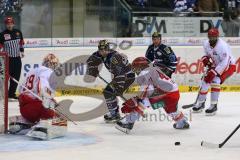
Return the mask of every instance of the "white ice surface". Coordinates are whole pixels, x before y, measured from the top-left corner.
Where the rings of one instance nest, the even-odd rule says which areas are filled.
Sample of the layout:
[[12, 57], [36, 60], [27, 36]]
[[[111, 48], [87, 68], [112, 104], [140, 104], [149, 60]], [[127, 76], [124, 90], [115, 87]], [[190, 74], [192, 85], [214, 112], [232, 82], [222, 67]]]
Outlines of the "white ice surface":
[[[102, 117], [97, 119], [85, 122], [79, 122], [77, 126], [70, 124], [68, 135], [64, 138], [51, 141], [34, 141], [28, 138], [19, 136], [14, 136], [0, 135], [0, 160], [61, 160], [116, 160], [138, 160], [142, 159], [147, 160], [171, 160], [240, 160], [240, 130], [231, 138], [223, 148], [217, 149], [204, 148], [200, 146], [202, 140], [208, 141], [214, 143], [220, 143], [240, 122], [240, 102], [239, 104], [240, 93], [221, 93], [219, 104], [219, 110], [216, 116], [212, 117], [207, 117], [202, 113], [192, 115], [191, 129], [180, 131], [172, 128], [172, 122], [166, 121], [140, 121], [136, 123], [133, 130], [130, 135], [125, 135], [114, 128], [114, 125], [108, 124], [104, 124]], [[59, 100], [69, 98], [75, 102], [71, 111], [82, 112], [89, 110], [94, 107], [94, 100], [89, 100], [85, 97], [60, 97]], [[196, 93], [183, 93], [181, 97], [179, 105], [192, 103], [196, 97]], [[18, 114], [18, 107], [16, 102], [9, 102], [9, 111], [11, 115]], [[180, 146], [173, 145], [177, 141], [181, 142]], [[189, 117], [189, 110], [184, 110]], [[150, 113], [158, 114], [157, 110]], [[77, 102], [82, 101], [81, 104]]]

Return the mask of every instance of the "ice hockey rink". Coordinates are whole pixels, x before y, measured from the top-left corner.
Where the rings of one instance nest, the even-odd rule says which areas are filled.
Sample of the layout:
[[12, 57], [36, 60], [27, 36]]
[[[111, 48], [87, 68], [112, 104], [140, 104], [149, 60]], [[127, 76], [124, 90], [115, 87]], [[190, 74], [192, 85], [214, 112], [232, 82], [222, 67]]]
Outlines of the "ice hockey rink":
[[[23, 136], [0, 135], [0, 160], [17, 160], [21, 159], [28, 160], [43, 160], [41, 159], [61, 160], [65, 159], [78, 160], [115, 159], [113, 160], [134, 159], [173, 159], [190, 160], [194, 159], [205, 160], [224, 160], [228, 159], [233, 160], [240, 160], [240, 131], [236, 132], [223, 148], [217, 149], [201, 147], [200, 143], [203, 140], [214, 143], [221, 143], [240, 122], [240, 118], [239, 93], [235, 92], [223, 92], [219, 99], [219, 110], [216, 116], [210, 117], [206, 117], [204, 113], [196, 114], [192, 114], [189, 109], [183, 111], [189, 118], [191, 122], [191, 128], [188, 130], [175, 130], [172, 126], [172, 122], [166, 120], [160, 120], [159, 111], [149, 111], [152, 115], [156, 115], [151, 119], [143, 119], [137, 122], [131, 133], [127, 135], [115, 129], [113, 124], [105, 124], [102, 117], [90, 121], [80, 122], [75, 125], [69, 122], [69, 131], [66, 137], [56, 139], [48, 141], [41, 141], [33, 140]], [[70, 96], [68, 97], [58, 97], [57, 100], [68, 99], [72, 99], [74, 102], [71, 112], [78, 113], [85, 112], [95, 107], [99, 101], [85, 97]], [[182, 93], [179, 105], [180, 109], [183, 104], [192, 103], [196, 97], [196, 93]], [[9, 112], [13, 115], [18, 114], [18, 106], [17, 102], [9, 102]], [[181, 142], [181, 146], [175, 146], [174, 143], [178, 141]]]

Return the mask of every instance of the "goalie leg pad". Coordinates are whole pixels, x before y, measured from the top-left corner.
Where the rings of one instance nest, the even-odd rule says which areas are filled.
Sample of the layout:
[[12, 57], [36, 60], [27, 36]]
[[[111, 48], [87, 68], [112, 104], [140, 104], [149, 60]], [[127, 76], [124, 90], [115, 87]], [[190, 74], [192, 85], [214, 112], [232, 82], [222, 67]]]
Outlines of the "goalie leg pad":
[[26, 119], [19, 115], [20, 116], [13, 116], [9, 118], [9, 128], [8, 132], [11, 134], [25, 135], [30, 129], [34, 124], [26, 120]]
[[50, 140], [50, 139], [62, 137], [66, 135], [67, 129], [67, 121], [63, 119], [59, 118], [55, 118], [57, 119], [45, 120], [41, 120], [37, 125], [33, 126], [31, 130], [27, 133], [27, 136], [38, 139], [45, 140]]

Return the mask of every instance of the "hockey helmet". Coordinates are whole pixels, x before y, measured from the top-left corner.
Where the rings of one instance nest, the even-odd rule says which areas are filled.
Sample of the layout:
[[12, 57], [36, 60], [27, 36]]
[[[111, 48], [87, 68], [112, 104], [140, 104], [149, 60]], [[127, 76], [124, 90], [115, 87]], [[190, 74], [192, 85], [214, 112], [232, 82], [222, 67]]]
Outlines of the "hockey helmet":
[[215, 46], [215, 45], [217, 42], [219, 36], [219, 32], [217, 28], [211, 28], [210, 30], [209, 28], [208, 35], [209, 42], [211, 46]]
[[101, 50], [109, 50], [110, 49], [109, 42], [106, 40], [100, 40], [98, 45], [98, 49]]
[[53, 53], [49, 53], [48, 55], [44, 57], [42, 64], [44, 66], [50, 68], [54, 70], [59, 66], [59, 60]]
[[161, 40], [161, 34], [159, 32], [155, 32], [152, 34], [152, 38], [160, 38]]
[[217, 28], [212, 28], [210, 29], [209, 29], [208, 33], [208, 37], [219, 37], [219, 32]]
[[149, 67], [149, 60], [148, 62], [147, 58], [143, 57], [138, 57], [134, 59], [132, 63], [132, 68], [133, 72], [137, 73], [138, 74], [143, 70], [148, 67]]

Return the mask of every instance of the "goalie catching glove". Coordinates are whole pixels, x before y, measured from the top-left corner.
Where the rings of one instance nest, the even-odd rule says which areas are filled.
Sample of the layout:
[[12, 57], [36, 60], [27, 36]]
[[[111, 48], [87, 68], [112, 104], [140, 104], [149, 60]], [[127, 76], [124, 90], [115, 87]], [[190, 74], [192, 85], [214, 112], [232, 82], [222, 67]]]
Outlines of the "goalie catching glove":
[[42, 99], [42, 104], [44, 108], [49, 109], [53, 109], [57, 107], [58, 105], [57, 101], [53, 98], [54, 96], [54, 92], [49, 86], [47, 87], [42, 88], [41, 93], [40, 91], [40, 96]]
[[57, 107], [58, 105], [57, 101], [53, 98], [49, 97], [42, 97], [42, 106], [43, 104], [44, 108], [49, 109], [53, 109]]

